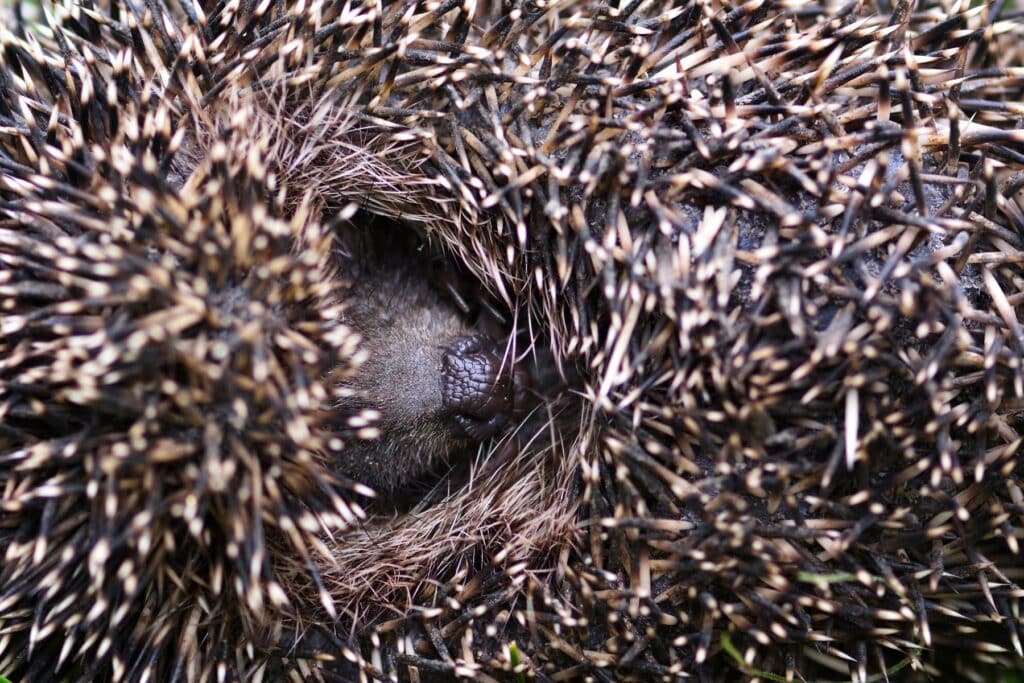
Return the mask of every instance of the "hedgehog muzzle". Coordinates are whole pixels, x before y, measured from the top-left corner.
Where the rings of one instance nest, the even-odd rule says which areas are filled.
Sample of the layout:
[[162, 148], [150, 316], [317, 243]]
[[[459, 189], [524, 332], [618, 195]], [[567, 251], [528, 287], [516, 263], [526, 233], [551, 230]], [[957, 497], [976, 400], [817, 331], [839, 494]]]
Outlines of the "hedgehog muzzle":
[[443, 404], [453, 415], [455, 421], [468, 437], [477, 441], [483, 441], [493, 436], [517, 416], [521, 415], [529, 386], [529, 376], [520, 366], [511, 364], [501, 353], [498, 344], [487, 334], [461, 338], [445, 351], [442, 361]]

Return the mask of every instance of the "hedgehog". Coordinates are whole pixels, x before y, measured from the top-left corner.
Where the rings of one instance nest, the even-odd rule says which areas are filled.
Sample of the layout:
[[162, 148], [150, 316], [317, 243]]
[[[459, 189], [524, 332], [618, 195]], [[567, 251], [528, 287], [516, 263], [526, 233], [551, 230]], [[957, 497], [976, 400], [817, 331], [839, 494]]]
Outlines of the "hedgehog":
[[16, 680], [263, 680], [674, 680], [975, 679], [1024, 666], [1021, 630], [1022, 461], [1024, 249], [1024, 14], [1005, 3], [600, 2], [216, 2], [70, 2], [0, 10], [0, 676]]

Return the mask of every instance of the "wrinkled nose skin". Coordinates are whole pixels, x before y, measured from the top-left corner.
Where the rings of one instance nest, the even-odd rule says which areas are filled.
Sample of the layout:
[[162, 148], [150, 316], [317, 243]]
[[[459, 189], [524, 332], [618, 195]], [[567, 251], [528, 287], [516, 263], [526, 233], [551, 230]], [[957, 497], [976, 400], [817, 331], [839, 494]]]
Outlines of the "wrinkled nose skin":
[[476, 335], [459, 339], [445, 350], [442, 360], [443, 406], [452, 414], [455, 421], [470, 439], [481, 441], [491, 437], [519, 415], [525, 403], [528, 380], [527, 373], [513, 366], [508, 358], [504, 357], [496, 342], [487, 335]]

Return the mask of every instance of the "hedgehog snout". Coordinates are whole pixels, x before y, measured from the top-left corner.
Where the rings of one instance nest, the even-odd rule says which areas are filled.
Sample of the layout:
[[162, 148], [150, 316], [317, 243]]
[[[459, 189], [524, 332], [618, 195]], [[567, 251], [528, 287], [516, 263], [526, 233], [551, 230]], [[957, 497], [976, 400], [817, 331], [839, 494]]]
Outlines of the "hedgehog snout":
[[526, 373], [508, 361], [495, 341], [488, 335], [475, 335], [459, 339], [445, 350], [442, 360], [442, 401], [458, 426], [472, 439], [482, 441], [494, 435], [519, 414], [525, 402], [528, 380]]

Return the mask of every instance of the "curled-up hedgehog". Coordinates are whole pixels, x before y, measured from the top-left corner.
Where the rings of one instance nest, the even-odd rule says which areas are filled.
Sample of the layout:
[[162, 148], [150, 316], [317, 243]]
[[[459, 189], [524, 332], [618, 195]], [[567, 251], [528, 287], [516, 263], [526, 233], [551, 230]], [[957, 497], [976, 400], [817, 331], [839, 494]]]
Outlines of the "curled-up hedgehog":
[[985, 679], [994, 669], [1024, 669], [1022, 633], [1024, 306], [1024, 15], [1008, 3], [592, 2], [201, 2], [108, 0], [5, 10], [0, 38], [0, 674], [15, 680], [311, 679], [806, 680]]

